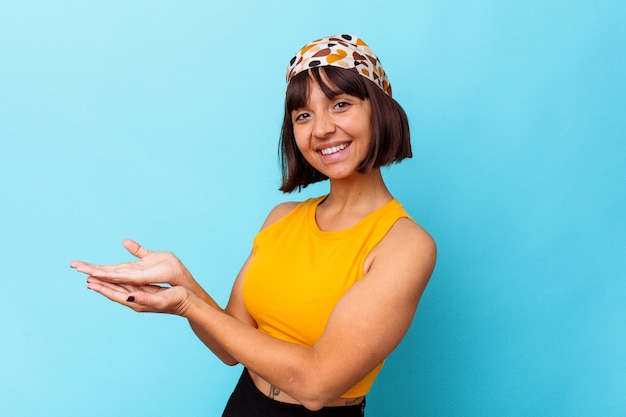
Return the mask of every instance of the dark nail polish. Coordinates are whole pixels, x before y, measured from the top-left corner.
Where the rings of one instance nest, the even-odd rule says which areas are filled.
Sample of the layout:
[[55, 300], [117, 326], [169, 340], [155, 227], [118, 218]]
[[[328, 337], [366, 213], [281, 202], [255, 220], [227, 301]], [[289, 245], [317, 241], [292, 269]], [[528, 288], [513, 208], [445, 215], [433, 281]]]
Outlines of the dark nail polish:
[[131, 295], [131, 297], [130, 295], [127, 299], [127, 302], [134, 302], [135, 298], [135, 297]]

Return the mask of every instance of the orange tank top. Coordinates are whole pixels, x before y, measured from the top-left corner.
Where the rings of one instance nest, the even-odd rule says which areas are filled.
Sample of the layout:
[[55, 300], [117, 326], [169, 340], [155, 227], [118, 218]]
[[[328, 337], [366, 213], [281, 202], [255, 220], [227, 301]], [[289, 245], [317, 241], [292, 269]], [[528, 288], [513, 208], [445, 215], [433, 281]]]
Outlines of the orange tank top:
[[[394, 199], [365, 217], [353, 227], [345, 230], [323, 232], [318, 227], [315, 218], [316, 209], [325, 197], [319, 197], [302, 202], [280, 220], [259, 232], [253, 241], [253, 258], [248, 268], [243, 285], [243, 297], [247, 309], [258, 325], [260, 331], [281, 340], [306, 346], [312, 347], [320, 337], [335, 306], [343, 295], [356, 282], [363, 277], [365, 259], [370, 252], [382, 239], [399, 218], [409, 217], [401, 204]], [[368, 393], [383, 364], [381, 363], [341, 398], [356, 398]]]

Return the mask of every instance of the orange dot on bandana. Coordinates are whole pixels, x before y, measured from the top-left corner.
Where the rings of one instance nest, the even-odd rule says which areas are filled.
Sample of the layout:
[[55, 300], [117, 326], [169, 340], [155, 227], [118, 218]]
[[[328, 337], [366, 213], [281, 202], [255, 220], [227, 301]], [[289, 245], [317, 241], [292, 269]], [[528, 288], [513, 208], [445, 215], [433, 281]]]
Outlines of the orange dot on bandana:
[[370, 74], [368, 70], [364, 68], [361, 69], [362, 74], [366, 76], [367, 77], [369, 77]]
[[341, 60], [347, 56], [347, 52], [343, 50], [337, 50], [335, 54], [329, 54], [327, 57], [327, 62], [330, 64]]
[[301, 49], [301, 54], [303, 55], [309, 50], [318, 45], [313, 44], [310, 44]]

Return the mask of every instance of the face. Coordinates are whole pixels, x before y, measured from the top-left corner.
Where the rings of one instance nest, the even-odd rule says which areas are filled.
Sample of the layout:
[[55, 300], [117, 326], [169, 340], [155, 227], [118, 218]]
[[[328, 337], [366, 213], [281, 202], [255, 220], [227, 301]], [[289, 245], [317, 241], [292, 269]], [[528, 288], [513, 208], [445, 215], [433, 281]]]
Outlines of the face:
[[326, 96], [314, 79], [309, 79], [309, 99], [305, 106], [292, 111], [293, 130], [297, 145], [304, 158], [316, 169], [331, 179], [343, 179], [357, 174], [357, 168], [366, 157], [369, 151], [371, 140], [371, 106], [369, 100], [360, 98], [345, 94], [341, 94], [331, 99]]

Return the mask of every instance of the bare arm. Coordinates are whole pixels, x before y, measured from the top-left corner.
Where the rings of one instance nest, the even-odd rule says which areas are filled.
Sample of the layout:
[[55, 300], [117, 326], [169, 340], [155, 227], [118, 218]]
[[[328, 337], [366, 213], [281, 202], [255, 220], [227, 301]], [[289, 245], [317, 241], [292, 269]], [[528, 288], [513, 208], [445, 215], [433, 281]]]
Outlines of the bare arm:
[[[89, 277], [90, 287], [111, 299], [138, 311], [162, 312], [180, 315], [187, 318], [202, 341], [227, 363], [239, 362], [310, 409], [319, 409], [345, 392], [388, 356], [401, 340], [408, 329], [422, 294], [434, 267], [436, 252], [434, 243], [428, 234], [408, 219], [400, 219], [370, 255], [368, 268], [364, 277], [345, 294], [335, 308], [320, 339], [312, 348], [284, 342], [261, 333], [247, 313], [241, 294], [241, 281], [249, 260], [236, 280], [228, 307], [223, 311], [204, 291], [197, 293], [182, 285], [169, 288], [140, 287]], [[273, 222], [270, 214], [267, 224]]]
[[[256, 328], [256, 324], [247, 312], [240, 294], [240, 288], [252, 255], [245, 262], [235, 282], [228, 305], [224, 310], [214, 300], [199, 284], [187, 269], [173, 253], [169, 252], [147, 250], [135, 241], [128, 239], [123, 242], [123, 246], [139, 260], [111, 265], [99, 265], [78, 261], [72, 261], [70, 266], [78, 271], [88, 275], [88, 288], [98, 292], [112, 300], [131, 307], [138, 311], [171, 312], [162, 300], [152, 308], [143, 308], [127, 299], [132, 292], [134, 297], [142, 298], [140, 293], [150, 296], [170, 296], [175, 301], [185, 297], [184, 293], [174, 289], [178, 287], [186, 289], [207, 306], [214, 310], [229, 315], [247, 325]], [[190, 321], [192, 330], [210, 350], [226, 364], [232, 365], [239, 363], [216, 342], [214, 338], [201, 327]], [[274, 208], [263, 225], [264, 228], [278, 220], [294, 207], [294, 203], [284, 203]], [[166, 284], [172, 287], [171, 291], [166, 291], [168, 287], [161, 287], [155, 284]]]
[[[199, 297], [200, 302], [216, 311], [220, 311], [236, 319], [245, 325], [255, 329], [257, 328], [256, 324], [252, 318], [248, 313], [239, 294], [241, 294], [241, 286], [248, 266], [252, 259], [251, 254], [244, 264], [235, 281], [229, 302], [226, 308], [223, 310], [217, 306]], [[216, 341], [212, 334], [205, 329], [202, 325], [193, 320], [189, 320], [189, 324], [196, 335], [215, 355], [228, 365], [235, 365], [239, 362], [226, 350], [221, 347]]]
[[213, 335], [216, 341], [237, 360], [269, 382], [284, 391], [310, 409], [318, 409], [328, 402], [337, 398], [362, 378], [390, 354], [400, 341], [408, 329], [423, 291], [433, 270], [436, 255], [433, 241], [428, 235], [408, 220], [399, 222], [375, 250], [374, 258], [366, 275], [346, 293], [334, 310], [323, 334], [312, 349], [280, 341], [259, 332], [255, 329], [237, 322], [197, 300], [190, 299], [184, 314], [189, 320]]

